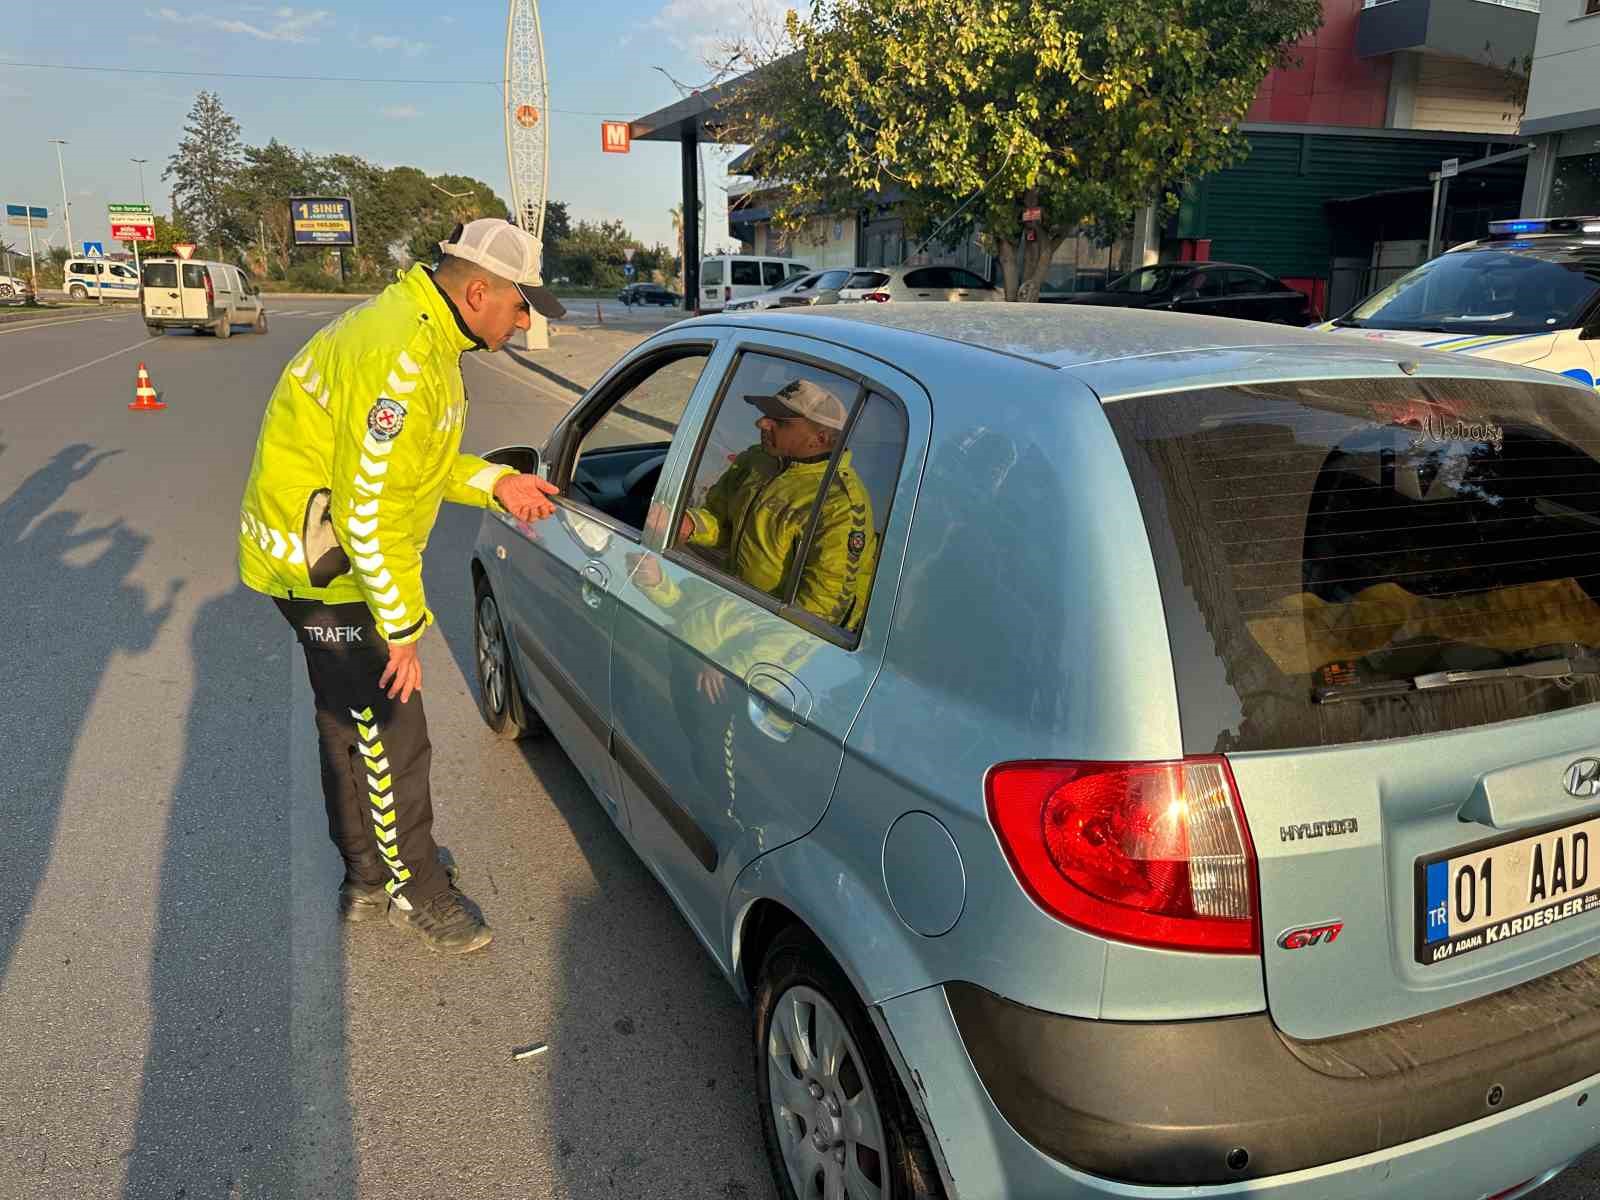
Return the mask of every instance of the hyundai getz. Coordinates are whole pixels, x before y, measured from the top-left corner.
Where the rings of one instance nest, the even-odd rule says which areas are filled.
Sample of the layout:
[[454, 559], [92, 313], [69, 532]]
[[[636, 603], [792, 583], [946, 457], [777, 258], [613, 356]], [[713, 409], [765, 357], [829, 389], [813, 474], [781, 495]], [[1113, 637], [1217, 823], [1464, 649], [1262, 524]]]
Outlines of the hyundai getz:
[[1592, 390], [1558, 377], [1488, 361], [1214, 319], [1053, 307], [864, 306], [683, 322], [642, 343], [597, 384], [542, 445], [497, 452], [560, 485], [559, 513], [535, 528], [488, 513], [473, 562], [479, 688], [486, 720], [503, 735], [551, 731], [753, 1012], [755, 1091], [774, 1176], [783, 1197], [1270, 1197], [1274, 1200], [1480, 1200], [1524, 1195], [1600, 1141], [1600, 434]]

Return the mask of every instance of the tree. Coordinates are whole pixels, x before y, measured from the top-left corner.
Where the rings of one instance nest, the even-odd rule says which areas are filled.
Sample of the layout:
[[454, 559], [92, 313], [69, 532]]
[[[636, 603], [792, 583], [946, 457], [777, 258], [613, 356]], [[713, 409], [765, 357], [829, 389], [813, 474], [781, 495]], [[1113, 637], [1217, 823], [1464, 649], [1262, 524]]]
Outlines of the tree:
[[157, 215], [154, 219], [154, 241], [140, 244], [140, 252], [144, 257], [174, 254], [174, 245], [178, 243], [190, 243], [194, 241], [193, 233], [185, 224]]
[[574, 285], [586, 287], [605, 287], [619, 285], [623, 279], [622, 268], [626, 258], [624, 251], [638, 245], [620, 220], [596, 222], [580, 221], [559, 244], [559, 257], [563, 273]]
[[223, 257], [224, 240], [240, 245], [246, 237], [237, 207], [237, 181], [244, 163], [238, 122], [226, 112], [217, 93], [201, 90], [191, 108], [177, 152], [170, 159], [162, 178], [174, 180], [173, 196], [180, 213], [191, 222], [200, 241], [215, 247], [217, 258]]
[[[1267, 72], [1288, 60], [1288, 47], [1321, 24], [1321, 0], [923, 0], [816, 0], [809, 18], [789, 10], [782, 43], [757, 39], [723, 60], [728, 68], [761, 68], [732, 85], [723, 142], [754, 146], [753, 170], [772, 187], [774, 225], [797, 233], [818, 213], [859, 211], [889, 196], [899, 199], [912, 233], [948, 241], [978, 228], [988, 235], [1003, 266], [1007, 299], [1035, 299], [1058, 245], [1084, 228], [1108, 237], [1151, 201], [1172, 208], [1185, 184], [1240, 159], [1249, 146], [1238, 128]], [[1023, 213], [1038, 208], [1040, 221], [1025, 226]]]

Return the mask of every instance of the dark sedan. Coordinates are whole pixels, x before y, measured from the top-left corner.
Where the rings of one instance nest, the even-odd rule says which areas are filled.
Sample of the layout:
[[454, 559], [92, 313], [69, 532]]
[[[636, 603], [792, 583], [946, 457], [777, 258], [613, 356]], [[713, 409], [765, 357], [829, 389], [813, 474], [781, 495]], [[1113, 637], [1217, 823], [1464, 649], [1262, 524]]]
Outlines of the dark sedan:
[[1277, 323], [1304, 324], [1311, 320], [1308, 296], [1254, 267], [1227, 263], [1167, 263], [1141, 268], [1111, 282], [1105, 290], [1040, 298], [1048, 302], [1163, 310]]
[[629, 284], [618, 293], [618, 300], [626, 305], [641, 304], [655, 304], [666, 306], [682, 303], [680, 295], [660, 285], [648, 283]]

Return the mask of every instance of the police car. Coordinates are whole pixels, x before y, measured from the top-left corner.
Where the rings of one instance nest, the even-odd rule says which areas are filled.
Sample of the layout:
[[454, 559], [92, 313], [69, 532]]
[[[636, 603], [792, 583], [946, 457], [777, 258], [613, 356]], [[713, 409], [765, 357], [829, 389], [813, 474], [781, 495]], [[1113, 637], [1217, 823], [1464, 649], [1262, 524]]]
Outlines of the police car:
[[1600, 217], [1519, 219], [1491, 222], [1488, 238], [1461, 245], [1428, 262], [1361, 302], [1344, 316], [1314, 327], [1325, 331], [1532, 366], [1569, 376], [1593, 387], [1600, 378]]

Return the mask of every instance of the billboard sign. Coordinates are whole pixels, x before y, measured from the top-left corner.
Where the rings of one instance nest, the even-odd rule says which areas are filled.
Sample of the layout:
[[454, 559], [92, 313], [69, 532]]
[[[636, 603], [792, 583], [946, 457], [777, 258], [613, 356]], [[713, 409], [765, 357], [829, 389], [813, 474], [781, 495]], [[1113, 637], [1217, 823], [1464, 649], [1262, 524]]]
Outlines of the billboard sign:
[[602, 148], [605, 153], [629, 153], [631, 146], [631, 126], [629, 122], [607, 122], [602, 122]]
[[153, 241], [155, 236], [153, 210], [149, 204], [109, 204], [107, 220], [113, 239], [125, 242]]
[[48, 226], [48, 211], [46, 207], [20, 205], [7, 203], [6, 208], [7, 223], [14, 226], [42, 229]]
[[299, 246], [356, 246], [355, 220], [352, 200], [340, 197], [290, 197], [289, 210], [292, 244]]

